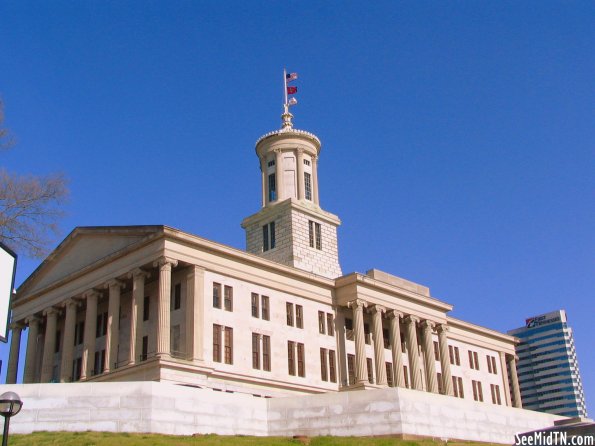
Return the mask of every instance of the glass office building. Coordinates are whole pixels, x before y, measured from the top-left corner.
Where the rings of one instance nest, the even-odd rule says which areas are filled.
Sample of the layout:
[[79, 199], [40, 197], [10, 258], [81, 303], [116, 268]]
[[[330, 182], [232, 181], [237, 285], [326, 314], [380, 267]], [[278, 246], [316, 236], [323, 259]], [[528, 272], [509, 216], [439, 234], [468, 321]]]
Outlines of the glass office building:
[[525, 326], [509, 331], [508, 334], [518, 337], [521, 341], [516, 350], [518, 356], [517, 369], [520, 386], [523, 408], [571, 417], [587, 417], [586, 406], [573, 337], [572, 330], [568, 325], [565, 310], [559, 310], [526, 319]]

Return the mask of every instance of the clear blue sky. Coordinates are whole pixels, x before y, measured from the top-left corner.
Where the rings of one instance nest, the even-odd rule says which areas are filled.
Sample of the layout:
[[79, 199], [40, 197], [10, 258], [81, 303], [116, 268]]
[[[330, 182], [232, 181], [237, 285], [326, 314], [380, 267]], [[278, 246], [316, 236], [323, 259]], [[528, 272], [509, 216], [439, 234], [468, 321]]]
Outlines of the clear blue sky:
[[[45, 2], [5, 1], [0, 4], [0, 94], [5, 104], [6, 124], [18, 138], [17, 147], [0, 154], [0, 164], [20, 173], [43, 174], [62, 170], [70, 179], [71, 196], [61, 225], [63, 238], [77, 225], [165, 224], [238, 248], [245, 248], [240, 221], [260, 208], [260, 176], [254, 145], [257, 137], [280, 126], [283, 66], [299, 73], [295, 126], [318, 134], [323, 144], [319, 167], [321, 205], [342, 218], [338, 246], [344, 273], [377, 268], [429, 286], [434, 296], [454, 305], [453, 316], [502, 331], [523, 325], [525, 317], [565, 307], [576, 336], [577, 351], [591, 415], [595, 415], [595, 303], [595, 148], [595, 2], [516, 2], [333, 2], [63, 1]], [[38, 263], [21, 257], [16, 283], [24, 281]], [[0, 354], [6, 360], [8, 348], [2, 344]]]

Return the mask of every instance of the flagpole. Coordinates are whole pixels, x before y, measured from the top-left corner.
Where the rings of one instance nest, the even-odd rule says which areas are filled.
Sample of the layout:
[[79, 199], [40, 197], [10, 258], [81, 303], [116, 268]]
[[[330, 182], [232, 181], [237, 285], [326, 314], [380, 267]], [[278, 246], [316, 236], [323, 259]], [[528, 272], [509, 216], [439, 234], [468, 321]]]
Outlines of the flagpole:
[[284, 87], [284, 110], [286, 114], [288, 111], [288, 105], [287, 86], [287, 80], [286, 69], [285, 67], [283, 71]]

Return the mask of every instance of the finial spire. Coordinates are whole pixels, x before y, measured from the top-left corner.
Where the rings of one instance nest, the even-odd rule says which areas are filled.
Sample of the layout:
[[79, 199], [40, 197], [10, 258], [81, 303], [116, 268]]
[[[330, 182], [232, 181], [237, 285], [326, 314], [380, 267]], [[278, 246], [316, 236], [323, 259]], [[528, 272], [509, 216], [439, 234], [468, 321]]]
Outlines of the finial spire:
[[284, 67], [284, 112], [281, 116], [282, 118], [282, 128], [283, 130], [287, 129], [288, 130], [292, 128], [293, 124], [291, 120], [293, 116], [289, 111], [289, 107], [297, 104], [297, 99], [294, 97], [288, 99], [288, 95], [292, 95], [297, 93], [297, 87], [293, 86], [288, 87], [287, 84], [292, 81], [298, 78], [297, 73], [288, 73]]

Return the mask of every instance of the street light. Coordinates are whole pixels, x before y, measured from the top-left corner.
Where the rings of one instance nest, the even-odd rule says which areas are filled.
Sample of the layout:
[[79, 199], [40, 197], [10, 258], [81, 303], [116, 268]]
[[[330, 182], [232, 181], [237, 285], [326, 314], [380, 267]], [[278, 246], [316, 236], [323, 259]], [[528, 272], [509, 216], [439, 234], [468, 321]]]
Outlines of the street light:
[[23, 403], [20, 399], [19, 395], [14, 392], [4, 392], [0, 397], [0, 414], [5, 418], [4, 425], [3, 435], [2, 446], [7, 446], [9, 427], [9, 421], [11, 417], [19, 413], [22, 407]]

